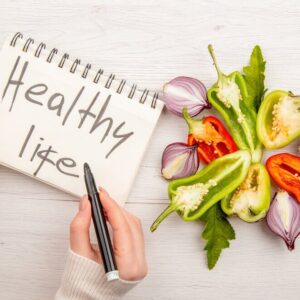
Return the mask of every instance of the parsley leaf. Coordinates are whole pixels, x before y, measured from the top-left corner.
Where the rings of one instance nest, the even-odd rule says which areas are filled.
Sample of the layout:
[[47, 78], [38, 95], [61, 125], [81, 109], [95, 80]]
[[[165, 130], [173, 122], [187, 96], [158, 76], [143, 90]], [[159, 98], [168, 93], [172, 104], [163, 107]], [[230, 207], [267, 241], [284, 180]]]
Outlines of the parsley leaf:
[[235, 239], [235, 234], [234, 230], [221, 209], [219, 203], [211, 207], [199, 220], [206, 224], [204, 230], [202, 234], [203, 239], [207, 240], [206, 247], [203, 249], [207, 251], [207, 255], [208, 267], [210, 270], [213, 269], [216, 264], [223, 249], [228, 248], [230, 244], [229, 241]]
[[249, 65], [243, 68], [244, 76], [248, 92], [248, 96], [245, 100], [248, 107], [253, 109], [257, 112], [258, 110], [264, 95], [266, 91], [264, 85], [265, 74], [264, 76], [266, 62], [262, 54], [261, 48], [257, 44], [253, 49], [250, 59]]

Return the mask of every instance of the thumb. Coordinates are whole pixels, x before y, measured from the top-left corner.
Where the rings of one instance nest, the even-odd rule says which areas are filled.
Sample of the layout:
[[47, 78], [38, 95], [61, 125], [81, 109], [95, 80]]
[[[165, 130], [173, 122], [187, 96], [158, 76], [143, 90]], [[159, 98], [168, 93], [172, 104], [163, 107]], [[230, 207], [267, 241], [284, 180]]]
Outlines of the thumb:
[[70, 225], [70, 246], [72, 250], [78, 254], [83, 256], [87, 256], [91, 251], [91, 247], [90, 240], [89, 231], [91, 220], [91, 206], [87, 196], [83, 196], [80, 201], [79, 210], [76, 215], [72, 221]]

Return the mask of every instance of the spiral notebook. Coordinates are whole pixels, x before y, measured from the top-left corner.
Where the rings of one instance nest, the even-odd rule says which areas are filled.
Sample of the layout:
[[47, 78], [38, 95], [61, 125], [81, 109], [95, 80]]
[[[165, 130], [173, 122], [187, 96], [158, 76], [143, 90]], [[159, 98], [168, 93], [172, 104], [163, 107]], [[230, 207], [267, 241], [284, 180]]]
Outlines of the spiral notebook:
[[0, 142], [0, 163], [74, 195], [79, 196], [86, 193], [83, 177], [83, 164], [88, 161], [98, 184], [106, 188], [121, 205], [126, 201], [143, 156], [164, 104], [159, 100], [157, 92], [153, 93], [146, 89], [139, 89], [136, 84], [127, 85], [125, 80], [118, 80], [114, 74], [107, 75], [102, 69], [92, 68], [91, 64], [82, 64], [80, 59], [71, 59], [68, 54], [49, 47], [45, 44], [36, 42], [31, 38], [23, 38], [22, 33], [17, 33], [5, 42], [0, 55]]

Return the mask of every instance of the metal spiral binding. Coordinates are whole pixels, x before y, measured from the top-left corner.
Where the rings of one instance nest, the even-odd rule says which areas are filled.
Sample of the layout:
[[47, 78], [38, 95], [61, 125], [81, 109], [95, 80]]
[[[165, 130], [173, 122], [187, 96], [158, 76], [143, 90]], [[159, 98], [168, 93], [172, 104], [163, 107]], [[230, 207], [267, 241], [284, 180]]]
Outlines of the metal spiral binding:
[[82, 77], [85, 78], [87, 77], [88, 73], [91, 68], [91, 64], [88, 63], [85, 67], [85, 68], [82, 74]]
[[69, 57], [69, 54], [68, 53], [64, 53], [58, 65], [58, 67], [63, 68], [64, 65], [66, 61]]
[[22, 40], [23, 36], [20, 32], [17, 32], [14, 36], [11, 41], [10, 46], [14, 47], [15, 46], [18, 39], [19, 38], [21, 38]]
[[149, 92], [149, 90], [148, 89], [144, 89], [144, 90], [141, 97], [139, 101], [140, 103], [144, 104], [148, 96]]
[[49, 63], [51, 63], [52, 60], [55, 54], [56, 55], [58, 52], [59, 51], [55, 48], [53, 48], [49, 54], [46, 61]]
[[97, 84], [99, 82], [100, 78], [104, 71], [101, 69], [100, 68], [94, 78], [93, 82]]
[[80, 65], [80, 59], [75, 59], [75, 60], [72, 65], [70, 71], [71, 73], [75, 73], [77, 66]]
[[115, 75], [114, 74], [110, 74], [110, 75], [105, 85], [105, 88], [109, 89], [112, 83], [115, 78]]
[[155, 109], [157, 101], [159, 97], [159, 93], [157, 92], [155, 92], [152, 99], [151, 104], [151, 108]]
[[44, 43], [40, 43], [35, 52], [35, 57], [39, 57], [41, 53], [42, 50], [46, 49], [46, 44]]
[[128, 98], [132, 99], [136, 91], [137, 87], [137, 85], [135, 84], [133, 84], [131, 89], [128, 95]]
[[[10, 41], [10, 46], [15, 47], [18, 39], [23, 39], [23, 34], [18, 31]], [[34, 54], [35, 57], [40, 57], [42, 52], [42, 51], [46, 49], [46, 43], [40, 43], [37, 47]], [[46, 59], [47, 63], [51, 63], [54, 57], [58, 54], [58, 50], [56, 48], [52, 48]], [[64, 53], [61, 57], [57, 67], [63, 68], [66, 62], [69, 58], [69, 53]], [[144, 104], [149, 96], [149, 89], [144, 89], [138, 103]], [[24, 47], [23, 45], [22, 51], [27, 52], [30, 46], [34, 44], [34, 40], [32, 38], [28, 38], [25, 42]], [[109, 89], [115, 79], [115, 74], [110, 74], [104, 86], [105, 88]], [[75, 73], [77, 67], [81, 64], [81, 60], [77, 58], [72, 64], [70, 71], [71, 73]], [[94, 78], [93, 81], [97, 85], [99, 81], [104, 72], [103, 69], [99, 69]], [[123, 90], [127, 80], [122, 79], [119, 84], [117, 90], [116, 88], [116, 93], [121, 94]], [[137, 90], [137, 85], [133, 84], [127, 97], [132, 100]], [[151, 108], [155, 109], [157, 101], [159, 97], [159, 93], [155, 92], [152, 98], [151, 103]], [[86, 78], [92, 66], [88, 63], [85, 67], [83, 71], [81, 77]]]
[[119, 85], [117, 90], [115, 91], [120, 94], [121, 94], [124, 87], [126, 83], [126, 80], [122, 79]]
[[30, 45], [30, 44], [34, 44], [34, 40], [32, 38], [28, 38], [25, 43], [23, 49], [24, 52], [27, 52]]

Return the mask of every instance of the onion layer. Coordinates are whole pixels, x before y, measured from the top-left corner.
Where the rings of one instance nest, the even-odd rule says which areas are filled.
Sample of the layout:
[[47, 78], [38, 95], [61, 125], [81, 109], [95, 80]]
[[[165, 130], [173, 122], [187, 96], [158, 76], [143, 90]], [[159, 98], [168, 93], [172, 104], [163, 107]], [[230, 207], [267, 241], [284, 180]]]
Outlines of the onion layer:
[[164, 178], [169, 180], [187, 177], [196, 173], [199, 166], [199, 162], [197, 150], [197, 145], [190, 146], [184, 143], [173, 143], [167, 146], [163, 152], [161, 173]]
[[274, 233], [282, 238], [285, 242], [289, 250], [293, 250], [295, 241], [300, 233], [300, 205], [285, 191], [280, 191], [275, 194], [272, 202], [267, 217], [267, 222], [269, 227]]
[[188, 111], [189, 115], [194, 116], [198, 115], [203, 109], [212, 107], [208, 101], [207, 96], [207, 91], [203, 83], [196, 79], [189, 77], [181, 76], [175, 78], [169, 82], [164, 85], [163, 89], [163, 93], [164, 101], [168, 110], [177, 115], [182, 117], [182, 111], [185, 106]]

